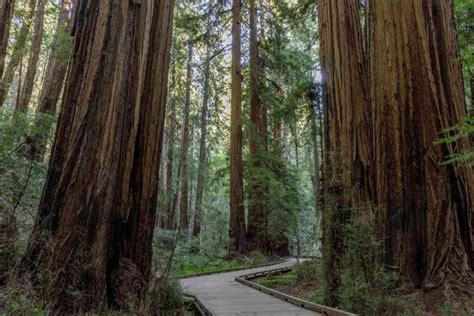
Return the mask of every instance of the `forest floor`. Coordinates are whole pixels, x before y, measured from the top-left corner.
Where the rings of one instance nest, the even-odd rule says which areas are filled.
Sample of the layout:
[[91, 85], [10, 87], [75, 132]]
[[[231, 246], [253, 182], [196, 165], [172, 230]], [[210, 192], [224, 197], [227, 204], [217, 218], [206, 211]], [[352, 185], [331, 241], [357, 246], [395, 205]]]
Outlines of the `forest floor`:
[[312, 301], [315, 300], [315, 296], [318, 291], [320, 284], [316, 282], [298, 282], [296, 273], [292, 271], [284, 274], [270, 276], [261, 278], [254, 280], [255, 282], [264, 286], [304, 300]]
[[[407, 315], [436, 316], [462, 316], [474, 315], [474, 311], [473, 306], [469, 307], [464, 303], [456, 302], [447, 302], [436, 295], [428, 295], [422, 291], [408, 292], [402, 290], [398, 288], [365, 288], [361, 286], [354, 286], [352, 296], [347, 294], [348, 291], [342, 290], [339, 296], [341, 303], [339, 308], [363, 315]], [[271, 275], [253, 280], [255, 282], [264, 286], [298, 298], [324, 305], [324, 279], [322, 273], [321, 262], [306, 262], [295, 267], [292, 271], [283, 274]], [[352, 280], [355, 285], [358, 281]]]

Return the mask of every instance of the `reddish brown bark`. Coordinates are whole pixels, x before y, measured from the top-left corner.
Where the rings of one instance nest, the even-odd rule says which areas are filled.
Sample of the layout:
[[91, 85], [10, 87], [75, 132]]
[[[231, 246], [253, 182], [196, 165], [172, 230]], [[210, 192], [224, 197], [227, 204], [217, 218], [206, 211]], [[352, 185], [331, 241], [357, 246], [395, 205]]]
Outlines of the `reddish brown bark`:
[[184, 112], [183, 130], [181, 146], [180, 169], [180, 183], [181, 187], [180, 206], [180, 226], [182, 230], [189, 230], [189, 212], [188, 189], [189, 184], [188, 173], [188, 160], [190, 124], [191, 89], [192, 77], [192, 64], [193, 48], [191, 38], [188, 47], [188, 56], [186, 80], [186, 92]]
[[264, 252], [269, 251], [268, 246], [265, 208], [265, 202], [263, 188], [264, 185], [263, 180], [259, 173], [262, 167], [263, 145], [263, 139], [261, 139], [262, 125], [262, 104], [261, 99], [259, 59], [257, 16], [257, 9], [256, 0], [250, 0], [249, 4], [250, 26], [250, 54], [249, 58], [250, 70], [249, 93], [250, 97], [250, 120], [251, 124], [249, 130], [249, 149], [251, 170], [248, 177], [249, 183], [249, 207], [248, 212], [247, 245], [250, 250], [258, 250]]
[[242, 135], [242, 124], [241, 113], [242, 93], [241, 52], [241, 5], [240, 0], [233, 0], [232, 5], [232, 56], [231, 79], [231, 127], [230, 150], [230, 226], [229, 230], [230, 244], [230, 251], [245, 252], [246, 244], [246, 233], [243, 185]]
[[466, 113], [461, 67], [456, 40], [455, 22], [452, 1], [432, 0], [421, 1], [411, 0], [394, 0], [389, 3], [384, 1], [369, 1], [370, 26], [371, 96], [374, 119], [375, 168], [375, 197], [384, 240], [384, 263], [398, 267], [407, 281], [415, 286], [430, 289], [447, 286], [460, 291], [468, 291], [472, 286], [469, 280], [474, 260], [472, 211], [474, 207], [474, 175], [472, 169], [441, 164], [447, 156], [460, 152], [472, 144], [465, 142], [455, 144], [433, 145], [445, 129], [457, 123]]
[[[153, 232], [155, 221], [157, 192], [164, 120], [172, 23], [173, 2], [168, 0], [155, 1], [147, 0], [141, 2], [105, 0], [81, 0], [76, 16], [75, 42], [47, 179], [36, 224], [24, 261], [40, 278], [38, 268], [44, 267], [53, 274], [50, 291], [51, 307], [56, 313], [102, 310], [111, 305], [123, 306], [121, 287], [130, 275], [139, 285], [150, 277]], [[41, 255], [40, 250], [48, 247], [44, 240], [45, 235], [51, 238], [51, 256]], [[127, 295], [141, 296], [143, 287], [128, 290]]]
[[0, 79], [2, 78], [4, 70], [5, 65], [5, 61], [7, 54], [8, 45], [10, 36], [10, 30], [13, 13], [15, 2], [14, 0], [0, 0]]
[[369, 188], [368, 184], [370, 159], [370, 121], [368, 115], [367, 82], [366, 69], [364, 65], [362, 32], [359, 17], [359, 0], [344, 0], [338, 1], [324, 0], [319, 2], [319, 17], [321, 40], [321, 62], [324, 77], [327, 81], [326, 128], [326, 165], [324, 178], [325, 182], [325, 197], [324, 224], [328, 226], [323, 237], [323, 250], [325, 258], [325, 271], [328, 287], [328, 305], [337, 306], [337, 292], [341, 282], [339, 271], [342, 266], [341, 259], [344, 253], [343, 236], [343, 226], [347, 221], [350, 215], [350, 208], [360, 200], [368, 197]]

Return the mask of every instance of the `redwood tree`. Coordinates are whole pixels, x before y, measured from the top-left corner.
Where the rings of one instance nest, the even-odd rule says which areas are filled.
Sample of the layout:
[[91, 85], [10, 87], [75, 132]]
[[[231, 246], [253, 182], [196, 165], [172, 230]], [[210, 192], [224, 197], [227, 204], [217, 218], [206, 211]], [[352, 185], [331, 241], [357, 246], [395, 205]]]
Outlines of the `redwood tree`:
[[36, 9], [37, 0], [29, 0], [27, 8], [28, 8], [27, 14], [23, 18], [22, 25], [16, 37], [15, 43], [12, 48], [10, 59], [1, 79], [0, 86], [0, 107], [3, 106], [11, 86], [16, 71], [18, 66], [20, 65], [26, 50], [25, 49], [32, 21], [35, 15]]
[[2, 78], [4, 70], [6, 55], [7, 57], [7, 51], [10, 35], [10, 29], [13, 13], [15, 2], [14, 0], [0, 0], [0, 79]]
[[453, 2], [445, 0], [392, 0], [392, 1], [369, 1], [371, 102], [374, 118], [375, 171], [375, 197], [384, 240], [384, 262], [399, 267], [403, 277], [415, 286], [427, 289], [446, 287], [464, 291], [473, 290], [468, 277], [474, 265], [473, 239], [474, 179], [473, 169], [443, 164], [447, 157], [471, 146], [467, 141], [454, 144], [434, 145], [435, 141], [442, 135], [443, 131], [459, 122], [466, 113], [461, 66], [457, 48], [455, 22], [453, 14]]
[[[102, 310], [111, 305], [120, 307], [126, 304], [123, 294], [141, 296], [151, 271], [152, 243], [164, 120], [172, 25], [173, 2], [168, 0], [152, 1], [81, 0], [76, 16], [75, 42], [47, 178], [36, 223], [23, 264], [32, 270], [37, 279], [48, 272], [53, 274], [50, 279], [51, 308], [57, 313]], [[49, 247], [50, 255], [39, 251]]]
[[38, 134], [32, 136], [31, 143], [31, 151], [30, 156], [37, 160], [43, 159], [46, 149], [46, 141], [50, 133], [52, 122], [50, 117], [43, 117], [42, 114], [56, 114], [57, 106], [64, 83], [64, 80], [66, 75], [68, 62], [72, 47], [72, 40], [70, 34], [73, 23], [72, 22], [73, 11], [75, 8], [75, 0], [62, 0], [59, 14], [46, 68], [42, 87], [39, 95], [36, 122], [35, 122], [40, 128]]
[[186, 92], [184, 108], [184, 113], [183, 130], [181, 146], [180, 167], [180, 183], [181, 187], [180, 204], [180, 228], [184, 230], [189, 230], [188, 193], [188, 158], [189, 144], [190, 122], [191, 91], [192, 75], [193, 44], [190, 37], [188, 45], [188, 55], [186, 81]]
[[344, 0], [340, 1], [322, 0], [319, 3], [319, 17], [321, 41], [321, 63], [327, 86], [326, 123], [325, 145], [327, 149], [324, 180], [325, 188], [325, 196], [324, 223], [329, 226], [324, 230], [323, 243], [325, 259], [325, 271], [329, 288], [328, 303], [333, 306], [337, 305], [337, 291], [341, 281], [338, 273], [342, 264], [340, 260], [344, 252], [343, 237], [343, 226], [350, 216], [350, 208], [368, 197], [369, 189], [368, 185], [370, 157], [370, 124], [367, 94], [367, 81], [366, 68], [364, 64], [363, 39], [359, 15], [359, 0]]
[[232, 54], [231, 77], [231, 124], [230, 153], [230, 225], [229, 229], [230, 245], [230, 251], [244, 252], [246, 245], [246, 233], [243, 185], [243, 170], [242, 147], [242, 123], [241, 114], [242, 92], [241, 53], [241, 5], [240, 0], [233, 0], [232, 5]]
[[251, 125], [249, 131], [249, 148], [251, 171], [249, 174], [249, 201], [247, 238], [248, 246], [250, 250], [268, 251], [267, 233], [265, 207], [265, 200], [263, 197], [263, 184], [262, 177], [259, 170], [261, 166], [263, 151], [263, 139], [261, 139], [262, 121], [262, 102], [261, 98], [258, 39], [257, 12], [256, 0], [250, 0], [249, 4], [250, 26], [250, 53], [249, 57], [250, 71], [249, 91], [250, 117]]
[[24, 84], [21, 93], [19, 97], [19, 101], [16, 105], [16, 110], [27, 112], [29, 104], [33, 91], [38, 64], [40, 51], [41, 51], [41, 44], [43, 36], [43, 28], [45, 13], [45, 9], [47, 0], [38, 0], [36, 13], [35, 18], [34, 32], [28, 62], [27, 70], [25, 76]]

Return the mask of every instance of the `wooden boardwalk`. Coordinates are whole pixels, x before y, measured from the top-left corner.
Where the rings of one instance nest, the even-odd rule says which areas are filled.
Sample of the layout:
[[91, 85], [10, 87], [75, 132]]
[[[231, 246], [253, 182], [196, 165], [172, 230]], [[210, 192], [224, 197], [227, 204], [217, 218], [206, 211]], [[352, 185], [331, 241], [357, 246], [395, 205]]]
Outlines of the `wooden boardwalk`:
[[182, 279], [180, 282], [184, 292], [196, 296], [201, 302], [215, 316], [249, 315], [267, 316], [271, 315], [290, 316], [322, 315], [299, 307], [258, 291], [235, 281], [235, 277], [247, 274], [292, 266], [297, 263], [297, 259], [290, 259], [282, 263], [271, 266], [253, 269], [243, 270], [186, 279]]

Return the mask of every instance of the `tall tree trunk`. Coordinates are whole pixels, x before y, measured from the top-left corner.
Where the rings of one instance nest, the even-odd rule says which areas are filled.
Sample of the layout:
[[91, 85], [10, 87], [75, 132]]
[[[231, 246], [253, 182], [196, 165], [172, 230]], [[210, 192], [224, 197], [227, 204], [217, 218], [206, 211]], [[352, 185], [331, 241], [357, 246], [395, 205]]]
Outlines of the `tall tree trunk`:
[[175, 185], [174, 186], [175, 179], [173, 176], [175, 146], [175, 142], [177, 130], [176, 125], [176, 111], [175, 98], [171, 94], [175, 86], [176, 80], [176, 62], [173, 62], [171, 73], [171, 81], [168, 94], [169, 96], [169, 104], [170, 112], [167, 117], [167, 130], [168, 134], [167, 141], [166, 179], [167, 177], [166, 190], [166, 203], [163, 214], [163, 224], [162, 228], [170, 230], [173, 229], [174, 221], [173, 200]]
[[3, 75], [2, 79], [0, 83], [0, 106], [3, 106], [9, 91], [18, 65], [22, 59], [25, 52], [25, 48], [32, 21], [34, 17], [36, 9], [36, 0], [29, 0], [28, 5], [28, 12], [25, 16], [21, 27], [16, 38], [15, 44], [12, 49], [12, 53], [8, 64]]
[[38, 0], [35, 23], [34, 28], [34, 33], [28, 63], [24, 84], [20, 97], [20, 101], [17, 105], [16, 111], [27, 112], [29, 104], [32, 94], [35, 81], [36, 73], [38, 65], [39, 57], [41, 49], [41, 44], [43, 36], [43, 26], [44, 22], [45, 8], [47, 0]]
[[186, 81], [186, 95], [184, 112], [183, 131], [181, 146], [180, 169], [181, 200], [180, 203], [180, 226], [182, 230], [189, 230], [189, 217], [188, 188], [189, 184], [188, 173], [188, 158], [189, 144], [190, 122], [190, 111], [191, 101], [190, 97], [191, 93], [192, 73], [192, 67], [193, 45], [190, 37], [188, 45], [188, 55]]
[[249, 202], [248, 217], [247, 240], [249, 250], [258, 250], [263, 252], [267, 252], [267, 238], [264, 209], [262, 203], [264, 203], [261, 176], [259, 178], [262, 156], [262, 140], [260, 139], [261, 111], [259, 68], [258, 32], [257, 21], [257, 11], [256, 0], [250, 0], [249, 4], [250, 26], [250, 53], [249, 57], [250, 71], [249, 91], [250, 98], [249, 102], [250, 106], [250, 117], [251, 125], [249, 131], [249, 144], [250, 162], [253, 170], [249, 173]]
[[203, 103], [201, 111], [200, 126], [200, 135], [201, 133], [200, 142], [199, 162], [198, 171], [197, 188], [196, 197], [196, 203], [194, 215], [194, 219], [193, 236], [199, 236], [201, 229], [202, 205], [205, 181], [205, 175], [207, 160], [206, 138], [207, 136], [208, 112], [209, 108], [210, 84], [210, 69], [211, 65], [210, 54], [210, 48], [208, 45], [206, 56], [206, 61], [204, 73], [204, 82]]
[[15, 5], [15, 0], [0, 0], [0, 79], [2, 78], [4, 71], [6, 58], [10, 35], [10, 31], [12, 18]]
[[244, 206], [243, 177], [242, 140], [242, 125], [241, 114], [242, 92], [241, 55], [241, 5], [240, 0], [233, 0], [232, 5], [232, 56], [231, 79], [231, 120], [230, 159], [230, 226], [229, 230], [230, 244], [230, 251], [245, 252], [246, 244], [245, 211]]
[[[312, 108], [311, 111], [312, 141], [313, 153], [313, 187], [314, 199], [315, 205], [316, 219], [320, 219], [320, 206], [321, 180], [320, 173], [321, 169], [320, 158], [320, 147], [318, 139], [318, 133], [317, 108], [319, 108], [319, 105], [317, 105], [316, 108]], [[319, 97], [317, 101], [317, 103], [320, 103]]]
[[325, 200], [325, 224], [329, 225], [323, 237], [325, 274], [327, 278], [328, 290], [327, 303], [333, 306], [338, 306], [337, 294], [341, 281], [339, 273], [342, 265], [341, 259], [344, 253], [343, 236], [342, 228], [350, 216], [350, 208], [360, 200], [368, 198], [369, 186], [368, 187], [370, 156], [370, 132], [369, 105], [367, 97], [367, 82], [366, 69], [364, 65], [362, 32], [359, 17], [359, 0], [344, 0], [340, 1], [322, 0], [319, 4], [319, 16], [321, 40], [321, 61], [323, 72], [327, 77], [327, 95], [328, 99], [326, 120], [327, 128], [327, 153], [328, 157], [325, 178], [326, 195]]
[[385, 241], [385, 263], [399, 267], [403, 277], [415, 286], [430, 289], [446, 286], [462, 291], [472, 290], [472, 284], [467, 277], [471, 273], [474, 262], [473, 223], [472, 211], [474, 207], [474, 169], [442, 164], [446, 157], [471, 146], [468, 141], [455, 144], [434, 145], [434, 143], [445, 129], [459, 122], [466, 112], [462, 74], [456, 39], [455, 21], [452, 1], [436, 0], [417, 1], [413, 0], [394, 0], [389, 2], [381, 1], [370, 1], [370, 60], [371, 99], [374, 117], [375, 171], [375, 198], [383, 237]]
[[[158, 183], [166, 98], [172, 25], [173, 1], [144, 0], [140, 2], [107, 0], [80, 0], [75, 28], [75, 42], [48, 174], [36, 222], [23, 263], [40, 278], [39, 269], [45, 266], [47, 280], [51, 280], [51, 308], [58, 314], [104, 310], [110, 305], [124, 307], [132, 297], [141, 297], [151, 274], [152, 239], [155, 222]], [[41, 249], [52, 249], [50, 255], [41, 255]], [[52, 243], [47, 246], [45, 236], [49, 236]]]
[[46, 143], [52, 127], [54, 123], [49, 116], [45, 117], [44, 114], [54, 115], [56, 112], [57, 104], [59, 100], [67, 70], [68, 61], [72, 47], [72, 38], [68, 35], [71, 31], [72, 25], [72, 16], [75, 5], [75, 0], [62, 0], [56, 28], [51, 47], [42, 87], [39, 97], [37, 112], [35, 123], [37, 127], [38, 134], [32, 136], [30, 148], [30, 157], [36, 160], [43, 160], [46, 150]]
[[474, 69], [471, 69], [470, 78], [470, 84], [471, 100], [470, 109], [468, 113], [471, 117], [474, 116]]

